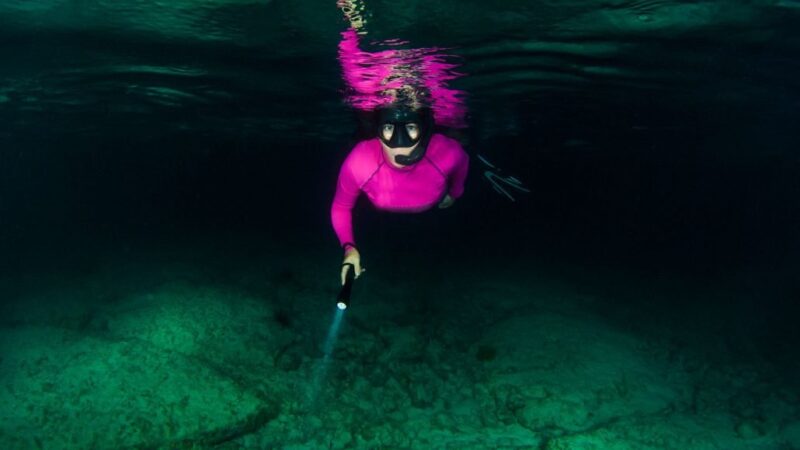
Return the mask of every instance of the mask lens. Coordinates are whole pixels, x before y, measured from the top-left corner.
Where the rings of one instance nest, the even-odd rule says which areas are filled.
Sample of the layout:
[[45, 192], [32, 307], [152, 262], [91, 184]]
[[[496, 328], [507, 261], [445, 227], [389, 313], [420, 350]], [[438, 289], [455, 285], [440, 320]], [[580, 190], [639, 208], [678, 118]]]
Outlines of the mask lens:
[[406, 124], [406, 130], [408, 134], [409, 138], [415, 141], [419, 138], [420, 134], [420, 130], [418, 125], [415, 123], [408, 123], [410, 124]]
[[382, 136], [385, 141], [390, 141], [394, 133], [394, 125], [390, 124], [386, 124], [382, 126], [381, 131]]

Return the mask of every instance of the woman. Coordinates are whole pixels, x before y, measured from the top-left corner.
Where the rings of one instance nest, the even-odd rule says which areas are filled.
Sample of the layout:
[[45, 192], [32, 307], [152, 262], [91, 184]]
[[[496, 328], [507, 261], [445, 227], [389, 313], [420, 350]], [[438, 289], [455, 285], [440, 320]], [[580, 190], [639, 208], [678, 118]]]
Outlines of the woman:
[[450, 207], [463, 193], [469, 162], [468, 155], [457, 141], [433, 132], [433, 115], [429, 108], [414, 108], [401, 105], [379, 108], [376, 137], [359, 143], [353, 148], [340, 169], [336, 192], [331, 209], [331, 218], [334, 230], [345, 253], [341, 273], [342, 285], [351, 263], [357, 278], [364, 271], [352, 229], [352, 210], [359, 195], [363, 192], [376, 208], [393, 212], [418, 213], [429, 209], [436, 205], [440, 208]]

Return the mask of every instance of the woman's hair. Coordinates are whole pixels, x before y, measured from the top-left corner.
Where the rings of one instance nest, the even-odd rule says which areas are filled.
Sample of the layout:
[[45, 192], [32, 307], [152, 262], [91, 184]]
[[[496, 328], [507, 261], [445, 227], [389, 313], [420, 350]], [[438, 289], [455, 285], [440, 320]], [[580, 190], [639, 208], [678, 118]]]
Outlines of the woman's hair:
[[345, 84], [346, 102], [358, 110], [372, 111], [382, 107], [404, 105], [414, 109], [425, 107], [431, 108], [435, 123], [440, 126], [458, 128], [465, 127], [466, 108], [464, 98], [464, 92], [449, 87], [449, 82], [462, 76], [457, 70], [459, 64], [455, 61], [456, 57], [445, 53], [439, 48], [402, 48], [407, 42], [395, 40], [382, 41], [376, 44], [385, 48], [378, 51], [366, 51], [360, 48], [359, 36], [353, 28], [342, 32], [342, 40], [339, 45], [339, 59]]

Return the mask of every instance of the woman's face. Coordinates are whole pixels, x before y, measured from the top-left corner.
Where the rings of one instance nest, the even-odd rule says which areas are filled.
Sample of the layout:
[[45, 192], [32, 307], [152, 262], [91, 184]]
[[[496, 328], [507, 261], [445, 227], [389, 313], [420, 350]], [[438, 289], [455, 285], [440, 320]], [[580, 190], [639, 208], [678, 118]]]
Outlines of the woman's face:
[[[408, 156], [419, 144], [420, 128], [418, 124], [411, 122], [402, 125], [386, 124], [382, 126], [380, 131], [382, 139], [381, 140], [381, 144], [385, 152], [392, 164], [398, 167], [402, 167], [395, 162], [395, 157], [399, 155]], [[410, 139], [417, 142], [409, 147], [390, 147], [383, 141], [390, 141], [394, 133], [402, 131], [395, 128], [398, 126], [405, 126], [405, 131]]]

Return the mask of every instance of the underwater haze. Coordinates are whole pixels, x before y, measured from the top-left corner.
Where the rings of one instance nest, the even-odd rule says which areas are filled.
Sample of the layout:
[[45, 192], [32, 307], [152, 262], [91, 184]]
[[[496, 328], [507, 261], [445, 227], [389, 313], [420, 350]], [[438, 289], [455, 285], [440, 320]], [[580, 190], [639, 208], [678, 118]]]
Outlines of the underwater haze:
[[[0, 11], [0, 449], [218, 448], [223, 449], [800, 449], [800, 127], [800, 0], [707, 1], [628, 0], [501, 1], [239, 0], [6, 0]], [[381, 88], [398, 80], [426, 88], [441, 132], [457, 141], [470, 157], [464, 193], [451, 207], [405, 215], [376, 209], [363, 195], [352, 213], [357, 245], [365, 271], [355, 282], [348, 309], [336, 311], [343, 252], [330, 221], [341, 164], [359, 141], [378, 137], [369, 109], [395, 94]]]

